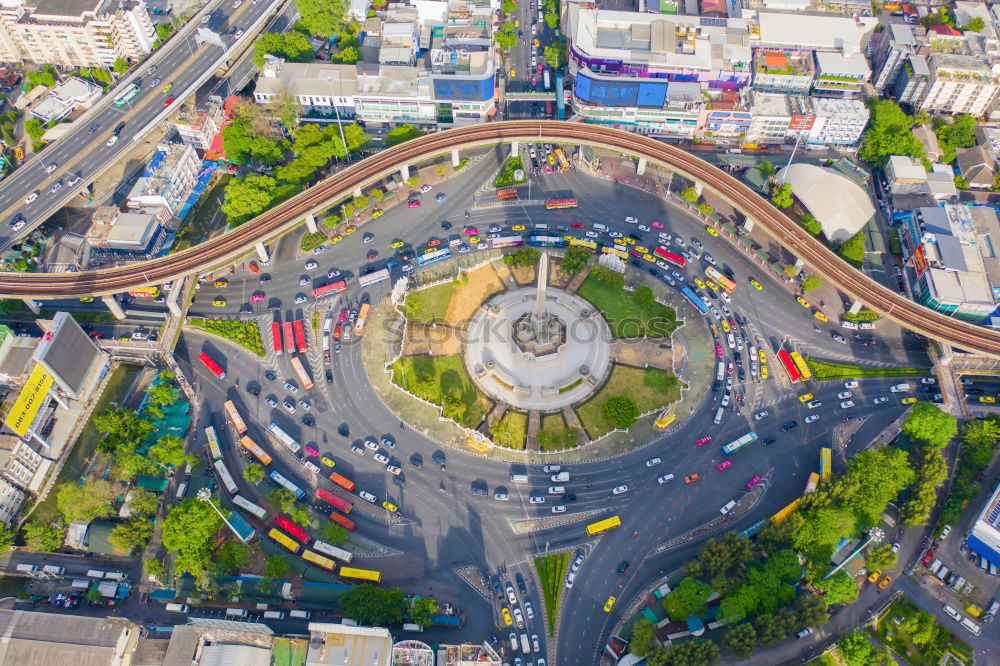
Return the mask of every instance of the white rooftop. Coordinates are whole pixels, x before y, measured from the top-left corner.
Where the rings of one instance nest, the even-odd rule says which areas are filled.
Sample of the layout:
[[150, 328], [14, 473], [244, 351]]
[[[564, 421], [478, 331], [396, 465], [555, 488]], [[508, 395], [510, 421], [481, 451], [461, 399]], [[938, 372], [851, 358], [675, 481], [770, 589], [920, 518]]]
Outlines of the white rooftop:
[[844, 242], [863, 228], [875, 213], [874, 206], [865, 190], [835, 170], [804, 163], [797, 163], [780, 170], [775, 180], [780, 184], [790, 183], [795, 196], [821, 224], [824, 235], [834, 243]]
[[759, 12], [758, 17], [761, 45], [782, 46], [798, 48], [808, 48], [832, 51], [840, 51], [846, 54], [860, 53], [862, 36], [875, 27], [856, 23], [854, 19], [838, 16], [828, 16]]
[[820, 74], [853, 75], [866, 79], [870, 76], [871, 72], [867, 59], [860, 53], [845, 54], [832, 52], [816, 52], [816, 61]]

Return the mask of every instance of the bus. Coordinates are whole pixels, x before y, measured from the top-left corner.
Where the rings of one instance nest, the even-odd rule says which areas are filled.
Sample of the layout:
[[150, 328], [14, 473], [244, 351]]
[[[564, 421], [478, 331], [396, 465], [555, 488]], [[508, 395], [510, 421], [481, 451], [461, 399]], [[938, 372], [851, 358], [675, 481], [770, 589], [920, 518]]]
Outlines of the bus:
[[371, 272], [360, 276], [358, 280], [361, 287], [367, 287], [390, 278], [390, 273], [388, 268]]
[[811, 378], [811, 372], [809, 369], [807, 364], [801, 354], [797, 351], [793, 351], [789, 355], [797, 370], [802, 381], [805, 381]]
[[239, 414], [234, 404], [231, 400], [227, 400], [224, 404], [224, 409], [227, 415], [228, 422], [232, 424], [237, 433], [241, 435], [247, 432], [247, 426]]
[[240, 495], [237, 494], [232, 498], [235, 505], [250, 513], [262, 521], [266, 520], [268, 516], [268, 512], [261, 507], [251, 502]]
[[706, 276], [715, 282], [727, 292], [731, 294], [736, 290], [736, 283], [723, 274], [713, 266], [707, 266], [705, 269]]
[[621, 522], [618, 516], [612, 516], [612, 517], [593, 523], [587, 525], [586, 532], [588, 536], [593, 536], [621, 526]]
[[150, 286], [148, 287], [143, 287], [135, 288], [129, 291], [129, 295], [135, 298], [158, 298], [161, 296], [161, 292], [159, 288], [155, 286]]
[[348, 514], [352, 510], [353, 505], [343, 500], [332, 493], [322, 488], [316, 488], [316, 498], [331, 505], [343, 512], [344, 514]]
[[220, 381], [226, 377], [226, 373], [208, 354], [203, 352], [198, 357], [208, 370], [214, 374]]
[[336, 512], [332, 512], [329, 516], [330, 520], [342, 526], [348, 531], [354, 531], [356, 527], [353, 521], [345, 516]]
[[591, 250], [591, 252], [596, 252], [597, 242], [584, 239], [573, 237], [569, 241], [571, 246], [585, 247]]
[[268, 426], [268, 430], [272, 436], [293, 453], [297, 453], [300, 449], [300, 444], [289, 435], [274, 422], [271, 422]]
[[354, 332], [356, 336], [360, 336], [364, 333], [367, 321], [371, 308], [370, 304], [366, 302], [367, 303], [362, 304], [359, 310], [354, 327]]
[[278, 516], [276, 519], [276, 523], [279, 527], [302, 543], [306, 544], [310, 541], [310, 536], [308, 532], [292, 521], [284, 516]]
[[570, 163], [563, 151], [559, 146], [553, 150], [555, 156], [558, 161], [562, 171], [567, 172], [570, 168]]
[[546, 200], [545, 205], [546, 209], [554, 209], [575, 208], [578, 206], [578, 202], [576, 198], [561, 198], [557, 199], [552, 199]]
[[518, 196], [518, 191], [514, 188], [504, 188], [496, 191], [496, 195], [498, 200], [512, 199], [516, 199]]
[[553, 108], [551, 100], [546, 100], [545, 105], [545, 118], [553, 118]]
[[328, 478], [337, 485], [349, 492], [353, 492], [355, 488], [355, 483], [349, 479], [333, 471]]
[[313, 542], [312, 547], [317, 551], [325, 555], [339, 559], [347, 564], [351, 562], [353, 555], [347, 551], [318, 540]]
[[680, 268], [684, 267], [686, 262], [685, 258], [668, 250], [663, 247], [656, 247], [653, 252], [654, 255]]
[[704, 315], [708, 312], [709, 308], [701, 296], [696, 293], [689, 286], [684, 286], [681, 291], [682, 294], [689, 303], [698, 310], [700, 314]]
[[305, 369], [303, 365], [298, 357], [292, 357], [291, 362], [292, 366], [299, 378], [305, 390], [309, 390], [313, 388], [314, 384]]
[[206, 436], [211, 459], [213, 461], [222, 459], [223, 455], [221, 451], [214, 427], [210, 426], [205, 428]]
[[543, 77], [544, 89], [547, 93], [551, 88], [551, 84], [550, 73], [548, 69], [543, 70]]
[[427, 253], [418, 256], [418, 266], [424, 266], [444, 260], [450, 257], [451, 253], [450, 248], [444, 248]]
[[335, 573], [336, 572], [337, 564], [331, 559], [320, 555], [310, 550], [307, 549], [302, 552], [302, 559], [310, 563]]
[[801, 377], [796, 367], [789, 354], [785, 349], [780, 349], [777, 354], [779, 361], [784, 368], [789, 377], [790, 381], [794, 383], [801, 381]]
[[214, 464], [216, 475], [220, 482], [231, 495], [237, 494], [238, 488], [223, 460], [216, 460]]
[[819, 483], [821, 476], [815, 472], [811, 472], [808, 478], [806, 485], [804, 489], [804, 494], [808, 494], [815, 491]]
[[285, 351], [290, 354], [294, 353], [295, 349], [293, 326], [292, 321], [286, 321], [283, 325], [283, 335]]
[[533, 235], [529, 237], [529, 245], [539, 247], [553, 247], [560, 248], [564, 247], [566, 243], [563, 237], [554, 236]]
[[303, 321], [300, 319], [294, 321], [293, 327], [294, 327], [295, 340], [298, 353], [302, 354], [306, 354], [308, 350], [304, 329]]
[[276, 484], [289, 490], [294, 493], [299, 500], [301, 500], [306, 496], [303, 490], [294, 484], [282, 475], [276, 471], [272, 470], [269, 474], [269, 478]]
[[281, 332], [281, 323], [274, 321], [276, 322], [272, 322], [271, 329], [273, 341], [273, 347], [275, 355], [279, 356], [283, 354], [283, 350]]
[[273, 527], [268, 533], [269, 538], [270, 538], [293, 553], [298, 553], [301, 546], [295, 541], [278, 530]]
[[325, 296], [337, 294], [346, 290], [346, 281], [340, 280], [320, 287], [314, 288], [313, 293], [314, 299], [318, 299]]
[[820, 453], [820, 474], [822, 479], [827, 479], [830, 477], [832, 468], [832, 450], [827, 447], [822, 447]]
[[523, 245], [523, 237], [520, 235], [513, 235], [509, 236], [502, 236], [492, 239], [492, 248], [513, 247], [519, 247]]
[[141, 88], [137, 84], [132, 84], [116, 97], [113, 102], [115, 106], [121, 107], [132, 100], [141, 92]]
[[378, 583], [381, 579], [381, 573], [378, 571], [345, 567], [341, 567], [339, 574], [341, 577], [348, 578], [352, 578], [366, 580]]
[[623, 249], [623, 246], [616, 246], [612, 247], [604, 246], [602, 249], [602, 254], [612, 254], [626, 261], [628, 260], [629, 254], [627, 250]]
[[265, 466], [271, 464], [272, 460], [271, 456], [266, 452], [248, 436], [244, 435], [240, 440], [240, 445], [261, 462]]
[[721, 451], [723, 455], [730, 455], [744, 448], [758, 439], [756, 432], [751, 431], [746, 434], [721, 447]]

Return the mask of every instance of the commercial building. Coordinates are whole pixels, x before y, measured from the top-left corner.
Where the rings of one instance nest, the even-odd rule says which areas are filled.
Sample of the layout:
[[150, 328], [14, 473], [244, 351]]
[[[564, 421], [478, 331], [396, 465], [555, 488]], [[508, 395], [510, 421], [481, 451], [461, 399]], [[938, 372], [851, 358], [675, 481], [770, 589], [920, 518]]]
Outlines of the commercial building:
[[949, 114], [967, 114], [977, 117], [985, 115], [1000, 87], [1000, 75], [994, 72], [991, 62], [982, 56], [944, 53], [936, 53], [929, 58], [930, 84], [923, 98], [917, 105], [920, 110]]
[[822, 225], [823, 234], [833, 243], [842, 243], [859, 232], [875, 214], [875, 209], [866, 191], [835, 170], [805, 163], [795, 163], [778, 171], [775, 180], [779, 185], [790, 184], [792, 194]]
[[0, 666], [23, 666], [27, 664], [72, 664], [76, 666], [123, 666], [127, 664], [134, 640], [140, 628], [127, 620], [113, 617], [101, 618], [59, 613], [45, 613], [22, 610], [0, 610], [0, 631], [4, 636], [4, 645], [0, 653]]
[[994, 250], [1000, 242], [1000, 222], [994, 209], [947, 204], [939, 207], [922, 207], [902, 219], [899, 235], [903, 249], [904, 263], [904, 279], [914, 300], [938, 311], [978, 324], [995, 312], [1000, 287], [1000, 259]]
[[970, 530], [965, 542], [969, 550], [980, 555], [991, 564], [1000, 567], [1000, 485], [998, 485]]
[[132, 207], [163, 207], [172, 215], [176, 215], [195, 187], [202, 165], [197, 153], [190, 145], [167, 143], [157, 145], [157, 150], [152, 157], [143, 174], [135, 183], [128, 195], [128, 205]]
[[478, 645], [469, 643], [463, 645], [437, 644], [437, 666], [501, 666], [502, 661], [500, 656], [489, 643], [483, 643]]
[[167, 236], [167, 225], [171, 217], [166, 207], [147, 207], [123, 211], [116, 206], [99, 207], [92, 216], [92, 223], [85, 236], [86, 246], [89, 250], [86, 260], [88, 267], [115, 262], [135, 261], [153, 258], [159, 254], [165, 243]]
[[100, 349], [81, 327], [72, 316], [65, 312], [57, 312], [40, 341], [35, 352], [34, 359], [53, 379], [58, 392], [76, 401], [88, 399], [96, 386], [100, 374], [108, 360], [107, 353]]
[[871, 76], [871, 70], [865, 57], [859, 53], [855, 53], [848, 55], [826, 52], [816, 52], [816, 78], [812, 88], [812, 94], [819, 98], [856, 99], [863, 97], [864, 89]]
[[223, 125], [223, 111], [221, 105], [209, 102], [200, 107], [188, 104], [184, 105], [172, 119], [170, 123], [177, 132], [183, 144], [199, 150], [208, 150], [212, 145], [213, 140], [220, 132]]
[[305, 666], [340, 666], [348, 664], [365, 664], [365, 666], [390, 666], [392, 662], [392, 653], [393, 639], [387, 628], [378, 627], [365, 627], [326, 623], [309, 623], [310, 639]]
[[746, 136], [748, 142], [758, 144], [783, 144], [790, 138], [794, 142], [798, 136], [807, 137], [815, 120], [809, 98], [802, 96], [764, 93], [754, 90], [752, 94], [752, 118]]
[[919, 49], [926, 43], [924, 37], [926, 30], [922, 27], [899, 23], [890, 23], [881, 31], [874, 34], [869, 45], [873, 73], [872, 84], [878, 94], [882, 95], [894, 85], [910, 56], [917, 54]]
[[860, 141], [870, 116], [869, 107], [859, 99], [822, 99], [812, 98], [813, 113], [815, 118], [807, 136], [807, 143], [817, 145], [833, 145], [854, 146]]
[[816, 72], [811, 52], [802, 53], [765, 49], [754, 52], [754, 66], [753, 87], [756, 92], [805, 95], [810, 92]]
[[892, 155], [883, 168], [889, 192], [894, 196], [907, 195], [928, 195], [939, 201], [949, 201], [957, 197], [957, 190], [955, 186], [952, 168], [941, 164], [933, 164], [930, 172], [926, 171], [921, 160], [908, 156]]
[[118, 57], [135, 63], [151, 52], [156, 39], [155, 29], [143, 0], [120, 1], [116, 0], [11, 0], [0, 7], [0, 60], [11, 62], [31, 61], [38, 63], [49, 63], [65, 67], [111, 67]]
[[102, 88], [94, 83], [86, 81], [78, 77], [71, 77], [52, 87], [48, 96], [30, 109], [32, 114], [44, 123], [61, 120], [79, 108], [89, 108], [93, 102], [101, 96]]

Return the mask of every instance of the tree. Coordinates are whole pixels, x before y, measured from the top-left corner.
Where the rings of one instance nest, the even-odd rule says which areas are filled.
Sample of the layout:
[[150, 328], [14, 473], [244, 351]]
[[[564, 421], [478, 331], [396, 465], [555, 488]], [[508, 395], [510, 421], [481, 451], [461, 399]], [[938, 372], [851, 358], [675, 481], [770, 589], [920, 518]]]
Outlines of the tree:
[[664, 608], [670, 618], [676, 620], [683, 620], [692, 615], [698, 615], [704, 612], [706, 602], [713, 592], [712, 588], [701, 581], [691, 577], [685, 577], [663, 600]]
[[321, 38], [328, 39], [348, 27], [347, 13], [349, 4], [346, 0], [296, 0], [296, 6], [301, 17], [297, 25], [300, 25], [314, 35]]
[[321, 526], [320, 531], [323, 536], [325, 541], [334, 545], [345, 542], [347, 537], [347, 532], [345, 528], [330, 521], [323, 521]]
[[762, 644], [769, 647], [781, 642], [794, 627], [795, 617], [788, 611], [781, 611], [777, 613], [760, 615], [752, 620], [753, 626], [757, 633], [758, 641]]
[[[669, 648], [662, 651], [663, 666], [710, 666], [719, 660], [718, 647], [710, 640], [693, 639], [689, 641], [675, 643]], [[655, 666], [654, 662], [650, 661], [648, 666]]]
[[24, 123], [24, 131], [29, 137], [35, 141], [39, 141], [46, 131], [40, 120], [36, 118], [29, 118]]
[[858, 154], [862, 160], [876, 166], [882, 166], [890, 155], [903, 155], [919, 158], [924, 158], [923, 146], [911, 130], [913, 122], [894, 101], [884, 100], [871, 104], [871, 119]]
[[502, 13], [506, 15], [510, 15], [516, 11], [518, 7], [516, 0], [503, 0], [500, 7]]
[[296, 495], [286, 488], [279, 488], [270, 492], [268, 496], [269, 502], [283, 513], [290, 514], [296, 503]]
[[866, 632], [856, 627], [854, 630], [842, 636], [837, 643], [837, 651], [842, 660], [849, 666], [867, 666], [873, 662], [875, 647], [870, 641]]
[[176, 403], [177, 399], [177, 393], [176, 389], [171, 383], [165, 382], [160, 382], [149, 389], [147, 396], [147, 404], [152, 404], [161, 407], [170, 406]]
[[937, 624], [935, 618], [932, 614], [922, 610], [918, 610], [903, 621], [902, 626], [909, 634], [913, 643], [919, 646], [927, 646], [936, 642], [942, 629]]
[[957, 420], [955, 416], [940, 409], [938, 405], [930, 402], [921, 401], [914, 404], [902, 427], [903, 433], [912, 438], [920, 441], [925, 445], [940, 449], [947, 445], [949, 441], [957, 435], [958, 431]]
[[850, 263], [856, 266], [860, 266], [864, 260], [865, 244], [864, 231], [860, 231], [844, 242], [838, 250], [839, 254]]
[[107, 84], [110, 84], [114, 81], [111, 75], [105, 68], [93, 68], [91, 71], [92, 78], [99, 82]]
[[856, 523], [855, 518], [851, 511], [845, 508], [831, 507], [819, 507], [801, 511], [803, 522], [792, 538], [792, 545], [798, 550], [808, 554], [815, 559], [821, 559], [833, 554], [833, 549], [840, 539], [852, 533]]
[[757, 169], [766, 180], [772, 178], [776, 172], [776, 168], [774, 164], [768, 160], [763, 160], [757, 165]]
[[937, 502], [938, 497], [937, 492], [938, 487], [943, 484], [948, 475], [948, 467], [940, 449], [926, 448], [921, 451], [921, 460], [916, 471], [917, 481], [911, 489], [906, 501], [901, 510], [901, 523], [906, 528], [924, 526], [929, 522], [930, 514]]
[[249, 565], [253, 558], [254, 550], [252, 547], [239, 541], [233, 540], [226, 543], [216, 552], [215, 561], [218, 568], [223, 574], [244, 569]]
[[160, 503], [160, 496], [152, 491], [136, 487], [130, 490], [126, 501], [131, 509], [131, 515], [138, 517], [150, 517], [156, 514]]
[[98, 444], [98, 448], [105, 452], [113, 454], [129, 453], [135, 451], [139, 444], [144, 441], [153, 429], [152, 423], [144, 419], [134, 411], [121, 408], [110, 410], [106, 410], [94, 416], [94, 424], [97, 429], [105, 434]]
[[893, 568], [896, 564], [898, 560], [898, 555], [892, 551], [892, 545], [888, 543], [882, 543], [867, 547], [865, 558], [865, 565], [868, 570], [879, 570], [886, 571]]
[[715, 212], [714, 207], [707, 203], [701, 203], [698, 207], [699, 212], [703, 215], [708, 216]]
[[198, 462], [196, 456], [188, 456], [185, 452], [184, 445], [184, 441], [181, 437], [174, 435], [165, 435], [149, 448], [149, 456], [155, 461], [162, 465], [177, 468], [194, 457], [194, 463]]
[[194, 499], [187, 499], [173, 506], [162, 521], [161, 541], [166, 550], [177, 553], [174, 569], [179, 572], [186, 572], [196, 575], [206, 570], [209, 558], [212, 538], [222, 526], [222, 520], [216, 510], [206, 502]]
[[565, 272], [575, 274], [582, 270], [586, 266], [590, 256], [590, 252], [585, 248], [578, 246], [571, 246], [566, 251], [560, 263], [560, 269]]
[[164, 42], [174, 33], [175, 29], [171, 23], [161, 23], [156, 25], [157, 40], [161, 43]]
[[0, 523], [0, 554], [8, 552], [14, 545], [16, 537], [16, 532], [12, 529]]
[[516, 46], [519, 42], [519, 38], [513, 30], [507, 30], [501, 28], [494, 33], [494, 40], [498, 48], [502, 51], [508, 51]]
[[786, 183], [779, 186], [774, 192], [771, 197], [771, 201], [777, 208], [785, 209], [791, 206], [793, 202], [793, 197], [791, 189], [791, 184]]
[[626, 430], [634, 425], [638, 419], [640, 413], [635, 401], [630, 398], [623, 396], [614, 396], [607, 399], [603, 405], [602, 412], [606, 421], [613, 427], [619, 429]]
[[338, 53], [330, 57], [330, 61], [337, 64], [353, 64], [357, 63], [361, 56], [358, 47], [353, 45], [348, 45], [348, 46], [341, 48]]
[[67, 482], [59, 485], [57, 491], [57, 505], [66, 523], [81, 522], [89, 522], [95, 519], [111, 515], [114, 511], [112, 503], [117, 495], [117, 491], [111, 483], [102, 479], [91, 477], [86, 477], [82, 484]]
[[813, 594], [805, 594], [798, 597], [795, 602], [795, 610], [798, 627], [816, 627], [824, 625], [829, 619], [829, 614], [822, 598]]
[[985, 26], [985, 22], [983, 18], [977, 16], [970, 19], [970, 21], [959, 29], [963, 32], [971, 31], [972, 32], [980, 32]]
[[[51, 523], [39, 520], [29, 520], [23, 527], [25, 545], [29, 550], [41, 552], [52, 552], [59, 548], [63, 541], [63, 529]], [[9, 546], [3, 550], [9, 550]]]
[[365, 133], [362, 127], [356, 124], [352, 124], [343, 127], [345, 142], [346, 140], [347, 148], [350, 152], [355, 152], [362, 149], [370, 143], [372, 139], [371, 135]]
[[875, 525], [889, 502], [896, 499], [900, 491], [914, 480], [915, 474], [910, 465], [906, 451], [895, 447], [879, 446], [860, 453], [850, 461], [847, 473], [838, 479], [833, 494], [845, 498], [844, 506], [851, 510], [859, 523], [864, 526]]
[[412, 187], [416, 187], [420, 182], [419, 176], [415, 175], [410, 177], [405, 180], [407, 186]]
[[301, 526], [308, 527], [311, 522], [311, 514], [308, 506], [301, 504], [296, 504], [289, 513], [291, 520]]
[[56, 71], [53, 65], [46, 63], [41, 70], [28, 72], [25, 73], [25, 92], [29, 91], [38, 85], [42, 85], [50, 87], [54, 86], [56, 81]]
[[223, 213], [230, 219], [231, 223], [239, 224], [258, 215], [269, 207], [274, 199], [277, 188], [277, 181], [270, 176], [254, 175], [249, 175], [244, 178], [234, 178], [226, 185], [224, 193], [224, 200], [221, 206]]
[[651, 621], [644, 617], [641, 617], [633, 623], [631, 638], [629, 642], [629, 651], [638, 656], [643, 657], [649, 655], [660, 645], [657, 636], [657, 626]]
[[549, 29], [553, 31], [557, 30], [558, 24], [558, 15], [554, 11], [550, 11], [545, 13], [543, 17], [546, 24]]
[[516, 267], [526, 267], [533, 266], [537, 264], [541, 255], [537, 249], [525, 246], [520, 248], [514, 252], [504, 255], [504, 263]]
[[827, 608], [836, 605], [853, 603], [857, 598], [859, 592], [855, 580], [845, 572], [841, 571], [827, 579], [816, 582], [815, 586], [824, 592], [823, 600]]
[[726, 576], [740, 569], [753, 558], [753, 549], [749, 540], [735, 532], [728, 532], [720, 542], [710, 538], [699, 552], [697, 559], [689, 560], [685, 568], [687, 575], [697, 577], [717, 578]]
[[153, 474], [159, 469], [153, 461], [146, 457], [134, 452], [121, 452], [115, 455], [111, 472], [111, 477], [119, 481], [126, 482], [130, 481], [141, 475]]
[[391, 147], [421, 136], [420, 131], [413, 125], [406, 123], [392, 128], [387, 134], [384, 141], [385, 147]]
[[244, 479], [253, 484], [259, 483], [264, 477], [264, 469], [259, 463], [247, 463], [243, 473]]
[[109, 541], [116, 550], [129, 554], [136, 550], [142, 550], [149, 544], [153, 531], [153, 524], [147, 519], [140, 517], [135, 517], [126, 522], [118, 525], [110, 532]]
[[643, 286], [636, 287], [631, 296], [632, 301], [638, 305], [645, 306], [652, 304], [655, 300], [655, 295], [651, 288], [643, 285]]
[[99, 589], [95, 583], [87, 591], [84, 596], [87, 600], [93, 604], [101, 600], [102, 596]]
[[680, 192], [680, 195], [683, 200], [689, 204], [693, 204], [698, 201], [700, 195], [695, 185], [690, 187], [686, 188]]
[[363, 625], [380, 626], [402, 623], [404, 604], [404, 594], [402, 590], [396, 587], [388, 588], [380, 588], [370, 584], [362, 584], [354, 587], [340, 596], [340, 602], [345, 615]]
[[144, 568], [147, 576], [160, 578], [165, 572], [165, 567], [159, 559], [150, 558], [144, 561]]
[[114, 61], [113, 66], [113, 70], [117, 73], [121, 74], [127, 71], [130, 66], [128, 61], [124, 59], [119, 57]]
[[411, 619], [414, 623], [425, 627], [430, 625], [432, 621], [432, 616], [440, 612], [440, 607], [436, 599], [432, 597], [421, 597], [414, 602], [410, 612]]
[[757, 641], [757, 636], [756, 631], [749, 622], [743, 622], [732, 626], [726, 631], [723, 637], [723, 642], [725, 646], [737, 656], [745, 659], [753, 654]]
[[620, 288], [624, 287], [624, 275], [601, 265], [596, 265], [591, 270], [589, 276], [599, 281], [604, 282], [613, 288]]
[[970, 185], [969, 181], [961, 174], [956, 174], [953, 178], [953, 182], [956, 189], [969, 189]]
[[284, 556], [279, 554], [275, 554], [267, 557], [264, 563], [264, 575], [269, 578], [280, 579], [292, 569], [292, 566]]
[[265, 133], [270, 131], [266, 119], [255, 117], [261, 111], [252, 105], [243, 104], [239, 106], [241, 113], [245, 108], [251, 115], [238, 115], [227, 125], [222, 129], [223, 147], [228, 157], [233, 161], [239, 163], [248, 163], [252, 161], [271, 166], [278, 164], [282, 159], [281, 145]]
[[801, 279], [800, 284], [801, 287], [806, 294], [818, 288], [822, 285], [822, 280], [818, 275], [808, 274]]
[[565, 66], [567, 62], [567, 46], [565, 40], [562, 40], [552, 45], [545, 46], [543, 51], [545, 59], [548, 65], [554, 69], [558, 69]]
[[822, 225], [811, 213], [804, 213], [800, 219], [799, 224], [814, 236], [818, 236], [822, 231]]

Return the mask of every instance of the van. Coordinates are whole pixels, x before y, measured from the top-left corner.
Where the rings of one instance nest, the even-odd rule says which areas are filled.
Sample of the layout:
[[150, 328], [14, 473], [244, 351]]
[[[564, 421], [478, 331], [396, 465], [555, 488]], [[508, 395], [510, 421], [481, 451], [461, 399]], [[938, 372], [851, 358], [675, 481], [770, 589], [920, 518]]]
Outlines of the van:
[[931, 564], [929, 570], [932, 575], [936, 575], [937, 571], [941, 568], [942, 564], [940, 560], [935, 558]]
[[546, 232], [549, 228], [548, 224], [542, 223], [538, 223], [534, 225], [534, 229], [537, 231], [541, 230]]
[[911, 390], [911, 385], [908, 383], [902, 383], [890, 387], [890, 391], [894, 393], [902, 392], [906, 392]]
[[246, 618], [248, 614], [247, 610], [240, 608], [227, 608], [224, 615], [228, 618]]
[[311, 618], [311, 612], [302, 610], [293, 610], [289, 611], [289, 618], [299, 619], [303, 619], [308, 620]]
[[190, 608], [187, 604], [171, 603], [167, 603], [165, 606], [165, 610], [168, 612], [188, 614], [190, 612]]
[[943, 611], [953, 619], [960, 622], [962, 620], [962, 616], [956, 609], [952, 607], [948, 604], [943, 604]]
[[190, 476], [192, 473], [192, 466], [190, 462], [188, 462], [185, 466], [184, 473], [186, 476]]
[[262, 614], [264, 619], [279, 620], [285, 620], [285, 613], [282, 611], [266, 611]]
[[462, 244], [462, 239], [458, 237], [454, 237], [449, 240], [449, 247], [454, 247]]
[[105, 572], [104, 577], [105, 580], [109, 580], [122, 581], [126, 579], [126, 574], [119, 572]]
[[402, 627], [403, 631], [408, 632], [422, 632], [423, 628], [422, 625], [413, 623], [404, 623]]
[[16, 571], [20, 573], [32, 573], [37, 570], [37, 566], [30, 564], [18, 564], [16, 567]]
[[960, 590], [964, 585], [966, 581], [961, 575], [953, 582], [952, 587], [956, 590]]
[[963, 618], [960, 624], [966, 629], [973, 634], [978, 636], [981, 632], [981, 628], [974, 622], [969, 618]]
[[530, 643], [528, 637], [526, 633], [522, 633], [520, 636], [520, 642], [522, 650], [525, 654], [531, 654], [531, 648]]
[[942, 565], [941, 568], [934, 575], [942, 581], [944, 581], [950, 572], [949, 566], [948, 568], [947, 565]]
[[717, 362], [717, 367], [716, 380], [720, 381], [724, 380], [725, 376], [725, 364], [721, 361]]
[[182, 500], [186, 491], [188, 483], [185, 481], [178, 485], [176, 493], [176, 500]]
[[523, 473], [510, 473], [509, 478], [510, 482], [515, 483], [528, 483], [528, 476]]
[[593, 224], [593, 229], [597, 231], [604, 232], [608, 231], [608, 229], [607, 225], [602, 224], [598, 223]]
[[731, 500], [720, 509], [720, 514], [725, 515], [730, 512], [734, 507], [735, 509], [736, 504], [735, 500]]
[[90, 578], [103, 579], [105, 575], [105, 572], [98, 570], [88, 570], [86, 575]]
[[717, 411], [713, 420], [713, 422], [717, 425], [721, 423], [722, 418], [725, 411], [725, 407], [720, 407]]
[[355, 627], [359, 626], [357, 621], [346, 617], [341, 619], [341, 623], [342, 625]]
[[565, 471], [550, 476], [552, 482], [557, 483], [564, 482], [568, 482], [570, 478], [569, 473]]
[[51, 565], [47, 565], [43, 567], [43, 571], [47, 574], [56, 575], [61, 575], [65, 574], [65, 568], [60, 566]]

